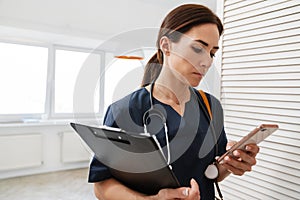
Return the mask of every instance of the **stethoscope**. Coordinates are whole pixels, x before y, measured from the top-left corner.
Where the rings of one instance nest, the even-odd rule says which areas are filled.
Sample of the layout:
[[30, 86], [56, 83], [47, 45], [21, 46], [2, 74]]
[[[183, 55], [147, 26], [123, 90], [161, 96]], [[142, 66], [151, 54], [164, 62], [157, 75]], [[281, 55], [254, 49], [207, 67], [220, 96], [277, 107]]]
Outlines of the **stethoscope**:
[[[144, 112], [143, 117], [144, 132], [145, 134], [149, 134], [147, 127], [147, 126], [151, 120], [151, 117], [155, 117], [160, 119], [163, 125], [166, 140], [167, 154], [167, 159], [166, 159], [168, 166], [170, 163], [170, 158], [171, 156], [169, 142], [168, 130], [165, 116], [164, 115], [160, 110], [154, 107], [153, 100], [153, 91], [154, 81], [150, 86], [150, 92], [149, 90], [150, 96], [150, 108], [146, 111]], [[215, 162], [209, 165], [208, 166], [205, 171], [205, 176], [209, 179], [210, 179], [214, 180], [219, 195], [222, 200], [223, 198], [216, 179], [218, 177], [219, 173], [218, 169], [216, 165], [216, 160]], [[198, 102], [199, 105], [204, 112], [208, 120], [211, 121], [211, 120], [207, 111], [197, 95], [193, 89], [191, 89], [192, 93], [196, 98]], [[215, 145], [214, 146], [215, 151], [215, 155], [218, 155], [218, 144], [213, 124], [209, 126], [213, 135]]]
[[[168, 134], [168, 130], [165, 116], [164, 115], [160, 110], [154, 107], [153, 100], [153, 91], [154, 81], [150, 86], [150, 109], [147, 110], [143, 115], [143, 121], [144, 129], [144, 133], [147, 134], [149, 133], [147, 127], [147, 126], [151, 120], [151, 118], [156, 117], [160, 119], [162, 123], [163, 124], [166, 141], [167, 151], [167, 164], [170, 165], [170, 157], [171, 159], [170, 151], [169, 138]], [[159, 146], [162, 153], [162, 149], [160, 145]], [[156, 137], [153, 138], [156, 140]], [[162, 155], [164, 155], [163, 153]], [[159, 142], [158, 143], [159, 145]]]

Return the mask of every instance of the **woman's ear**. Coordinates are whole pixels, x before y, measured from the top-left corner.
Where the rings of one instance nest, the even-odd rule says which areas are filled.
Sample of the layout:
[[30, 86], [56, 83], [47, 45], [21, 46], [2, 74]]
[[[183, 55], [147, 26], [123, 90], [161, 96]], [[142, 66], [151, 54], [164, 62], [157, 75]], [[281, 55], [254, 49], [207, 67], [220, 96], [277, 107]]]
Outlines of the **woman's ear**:
[[164, 55], [169, 56], [170, 54], [171, 43], [168, 37], [164, 36], [160, 39], [160, 48], [162, 51]]

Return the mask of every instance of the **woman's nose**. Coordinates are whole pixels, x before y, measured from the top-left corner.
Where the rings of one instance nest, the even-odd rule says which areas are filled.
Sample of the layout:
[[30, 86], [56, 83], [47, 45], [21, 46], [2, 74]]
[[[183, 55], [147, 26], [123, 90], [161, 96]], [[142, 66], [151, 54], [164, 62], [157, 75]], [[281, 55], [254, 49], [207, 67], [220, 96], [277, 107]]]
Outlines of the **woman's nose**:
[[208, 69], [212, 65], [213, 59], [210, 54], [211, 53], [205, 53], [207, 54], [203, 55], [200, 61], [200, 66]]

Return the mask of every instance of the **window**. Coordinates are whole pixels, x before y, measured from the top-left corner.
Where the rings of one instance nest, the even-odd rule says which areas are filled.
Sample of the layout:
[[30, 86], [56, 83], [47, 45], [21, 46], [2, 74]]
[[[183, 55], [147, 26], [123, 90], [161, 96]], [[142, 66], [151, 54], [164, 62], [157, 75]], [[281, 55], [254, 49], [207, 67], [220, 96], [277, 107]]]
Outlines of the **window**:
[[[150, 57], [154, 54], [154, 50], [150, 49], [144, 49], [145, 59], [141, 61], [137, 60], [115, 59], [111, 53], [106, 53], [104, 59], [104, 52], [100, 51], [88, 52], [90, 50], [71, 47], [53, 46], [43, 47], [19, 44], [4, 43], [0, 43], [0, 51], [1, 55], [0, 64], [0, 89], [1, 93], [0, 104], [0, 122], [10, 122], [22, 120], [36, 119], [43, 118], [43, 120], [61, 118], [71, 118], [75, 113], [82, 117], [98, 116], [105, 110], [104, 107], [132, 92], [134, 90], [139, 88], [142, 80], [144, 67]], [[88, 101], [89, 106], [80, 106], [76, 108], [77, 97], [74, 94], [78, 86], [83, 88], [84, 94], [88, 89], [92, 101]], [[90, 76], [83, 77], [85, 80], [79, 84], [80, 77], [88, 70]], [[89, 83], [91, 79], [94, 79], [93, 85]], [[81, 95], [83, 100], [86, 95]]]
[[105, 77], [105, 96], [104, 103], [105, 107], [106, 107], [113, 102], [125, 96], [135, 90], [139, 88], [141, 84], [143, 76], [144, 68], [148, 61], [154, 54], [155, 50], [148, 48], [143, 49], [144, 58], [142, 61], [138, 60], [122, 59], [115, 59], [111, 53], [106, 53]]
[[0, 53], [1, 57], [0, 62], [0, 89], [1, 93], [0, 104], [0, 115], [16, 115], [41, 114], [45, 112], [45, 108], [47, 80], [48, 49], [43, 47], [32, 46], [16, 44], [0, 43]]
[[113, 102], [125, 96], [133, 91], [139, 87], [142, 79], [143, 67], [142, 63], [138, 60], [122, 59], [115, 59], [112, 54], [107, 53], [106, 56], [107, 64], [106, 62], [105, 77], [105, 97], [104, 102], [106, 107]]
[[[69, 114], [73, 113], [73, 97], [77, 79], [80, 73], [84, 73], [81, 70], [91, 69], [96, 76], [100, 77], [101, 54], [95, 53], [91, 53], [69, 50], [56, 49], [55, 54], [55, 69], [54, 110], [54, 114]], [[94, 112], [97, 113], [99, 112], [99, 84], [97, 84], [92, 92], [94, 92]], [[86, 110], [85, 108], [79, 108], [79, 113], [91, 113], [90, 110]], [[86, 89], [91, 89], [90, 87]]]

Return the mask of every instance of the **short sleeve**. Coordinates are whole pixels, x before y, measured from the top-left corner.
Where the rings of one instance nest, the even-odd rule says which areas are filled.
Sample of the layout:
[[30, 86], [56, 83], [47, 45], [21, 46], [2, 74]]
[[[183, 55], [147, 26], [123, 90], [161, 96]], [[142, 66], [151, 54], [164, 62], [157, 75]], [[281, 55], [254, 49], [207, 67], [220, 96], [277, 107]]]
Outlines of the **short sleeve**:
[[[112, 177], [112, 176], [108, 168], [95, 157], [94, 157], [91, 162], [90, 164], [89, 171], [88, 182], [92, 183], [102, 181]], [[104, 118], [104, 125], [111, 126], [116, 126], [116, 124], [115, 124], [111, 110], [111, 105], [108, 109]]]
[[92, 160], [92, 162], [90, 164], [88, 180], [89, 183], [99, 182], [105, 180], [112, 177], [107, 167], [99, 161], [94, 157]]

